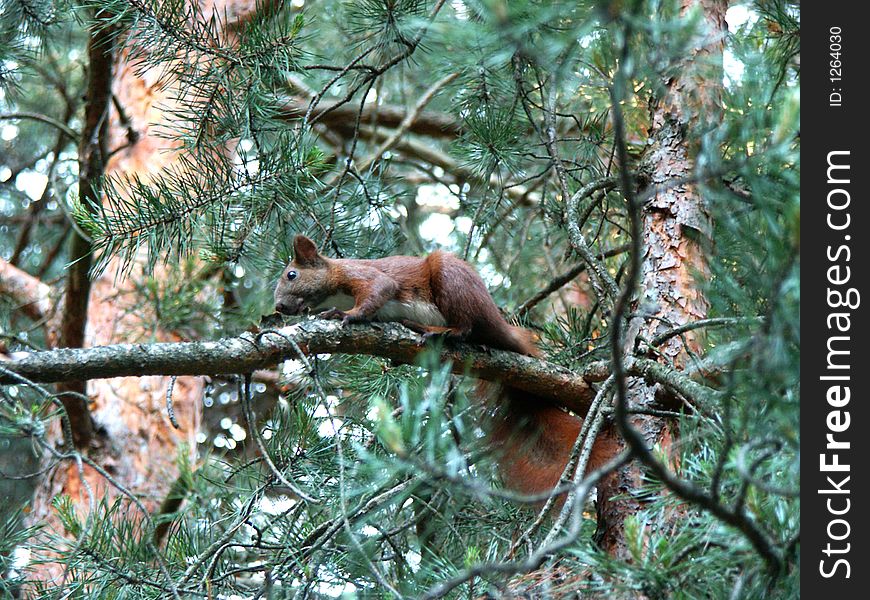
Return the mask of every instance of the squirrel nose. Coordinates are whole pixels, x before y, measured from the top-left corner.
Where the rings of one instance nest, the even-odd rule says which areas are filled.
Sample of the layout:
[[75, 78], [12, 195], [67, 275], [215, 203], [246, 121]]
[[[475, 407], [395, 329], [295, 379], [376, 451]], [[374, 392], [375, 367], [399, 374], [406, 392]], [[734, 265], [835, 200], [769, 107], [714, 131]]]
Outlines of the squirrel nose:
[[275, 308], [277, 312], [287, 315], [292, 315], [293, 313], [292, 308], [286, 303], [282, 301], [276, 303]]

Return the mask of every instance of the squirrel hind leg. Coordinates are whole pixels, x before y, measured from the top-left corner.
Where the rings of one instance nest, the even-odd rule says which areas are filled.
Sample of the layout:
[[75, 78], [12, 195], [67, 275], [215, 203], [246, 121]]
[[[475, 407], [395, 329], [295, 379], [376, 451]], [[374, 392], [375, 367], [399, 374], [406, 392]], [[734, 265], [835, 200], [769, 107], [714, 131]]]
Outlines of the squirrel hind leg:
[[456, 327], [436, 326], [423, 324], [412, 320], [403, 320], [401, 323], [406, 327], [414, 332], [422, 334], [424, 338], [438, 337], [458, 341], [463, 341], [468, 337], [470, 330]]

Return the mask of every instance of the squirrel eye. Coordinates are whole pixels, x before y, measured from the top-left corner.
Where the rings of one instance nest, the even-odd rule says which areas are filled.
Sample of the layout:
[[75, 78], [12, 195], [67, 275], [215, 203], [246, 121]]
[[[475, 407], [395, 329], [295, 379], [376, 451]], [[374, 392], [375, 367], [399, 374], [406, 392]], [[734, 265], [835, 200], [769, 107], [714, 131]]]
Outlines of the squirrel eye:
[[287, 279], [291, 281], [295, 279], [298, 275], [297, 271], [293, 270], [291, 270], [287, 272]]

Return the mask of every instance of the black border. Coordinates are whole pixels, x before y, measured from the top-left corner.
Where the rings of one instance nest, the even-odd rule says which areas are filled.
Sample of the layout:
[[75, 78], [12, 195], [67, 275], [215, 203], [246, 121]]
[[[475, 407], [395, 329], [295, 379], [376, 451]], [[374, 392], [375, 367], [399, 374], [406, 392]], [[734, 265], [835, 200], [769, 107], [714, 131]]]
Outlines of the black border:
[[[864, 467], [870, 460], [867, 441], [870, 437], [868, 414], [863, 350], [867, 329], [864, 303], [870, 303], [866, 282], [868, 260], [868, 194], [862, 180], [868, 169], [868, 104], [862, 88], [870, 72], [869, 25], [863, 17], [860, 2], [804, 2], [801, 11], [802, 149], [801, 195], [807, 209], [801, 220], [802, 314], [803, 345], [801, 356], [802, 389], [801, 420], [801, 591], [805, 598], [868, 598], [864, 581], [870, 568], [868, 561], [867, 494], [870, 478]], [[839, 333], [828, 331], [827, 315], [842, 310], [850, 311], [851, 328], [848, 343], [850, 369], [838, 371], [850, 375], [851, 402], [839, 409], [829, 406], [826, 395], [831, 382], [819, 379], [827, 373], [828, 337]], [[850, 442], [851, 448], [839, 452], [839, 463], [850, 464], [848, 495], [820, 494], [820, 490], [831, 489], [826, 476], [842, 481], [841, 474], [820, 472], [820, 454], [825, 453], [828, 414], [834, 410], [849, 411], [850, 425], [846, 431], [836, 434], [836, 439]], [[828, 299], [828, 270], [834, 263], [851, 267], [851, 281], [839, 289], [854, 287], [860, 292], [862, 305], [853, 310], [829, 308]], [[841, 517], [849, 522], [849, 537], [839, 542], [831, 541], [831, 546], [850, 544], [848, 553], [827, 557], [823, 551], [829, 542], [828, 523], [837, 517], [829, 513], [826, 499], [835, 497], [835, 508], [844, 506], [845, 497], [850, 498], [850, 511]], [[845, 188], [851, 196], [849, 228], [838, 232], [828, 227], [828, 193], [834, 188]], [[828, 184], [828, 152], [849, 150], [850, 184]], [[831, 82], [830, 27], [842, 28], [842, 82]], [[829, 569], [838, 556], [850, 562], [850, 577], [845, 577], [846, 570], [842, 564], [831, 578], [822, 577], [820, 561]], [[829, 261], [828, 254], [843, 244], [850, 245], [851, 261]], [[842, 94], [841, 106], [832, 106], [830, 95], [834, 90]], [[846, 531], [843, 523], [835, 525], [834, 534]]]

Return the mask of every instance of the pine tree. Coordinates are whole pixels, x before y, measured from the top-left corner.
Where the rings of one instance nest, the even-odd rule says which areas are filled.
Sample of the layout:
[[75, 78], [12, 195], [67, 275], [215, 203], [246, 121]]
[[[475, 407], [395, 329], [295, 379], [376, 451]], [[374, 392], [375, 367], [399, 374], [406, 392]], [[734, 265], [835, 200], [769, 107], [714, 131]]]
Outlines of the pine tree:
[[[0, 589], [10, 595], [104, 597], [453, 597], [502, 596], [618, 598], [790, 598], [799, 595], [799, 136], [799, 4], [776, 0], [732, 4], [719, 0], [596, 2], [362, 0], [278, 3], [100, 0], [74, 3], [2, 0], [0, 20], [0, 351], [13, 360], [0, 364], [0, 570]], [[401, 325], [347, 326], [303, 319], [303, 330], [272, 319], [272, 290], [298, 232], [310, 236], [329, 256], [367, 258], [448, 249], [476, 266], [508, 320], [536, 331], [544, 363], [437, 340], [425, 347]], [[480, 401], [479, 379], [503, 379], [510, 371], [531, 386], [564, 383], [552, 401], [586, 419], [562, 483], [562, 500], [522, 497], [503, 484], [485, 426], [491, 406]], [[619, 440], [601, 471], [585, 472], [595, 437]], [[178, 341], [230, 339], [207, 351]], [[271, 344], [286, 362], [263, 358], [262, 344]]]

